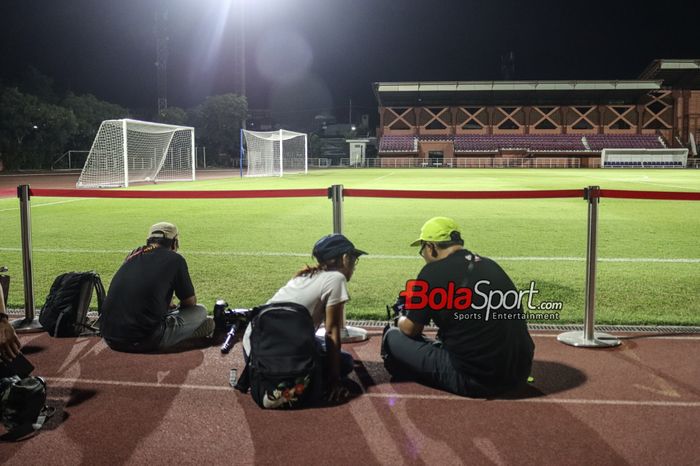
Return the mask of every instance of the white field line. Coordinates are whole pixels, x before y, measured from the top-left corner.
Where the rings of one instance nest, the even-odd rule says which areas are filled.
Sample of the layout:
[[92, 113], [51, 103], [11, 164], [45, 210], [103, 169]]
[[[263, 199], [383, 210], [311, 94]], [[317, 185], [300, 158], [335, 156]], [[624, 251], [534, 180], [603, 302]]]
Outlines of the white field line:
[[[280, 252], [268, 252], [262, 251], [258, 252], [244, 251], [183, 251], [184, 256], [214, 256], [273, 257], [296, 257], [311, 258], [310, 253]], [[598, 258], [598, 262], [643, 263], [686, 263], [693, 264], [700, 263], [700, 258]], [[93, 254], [127, 254], [130, 250], [85, 249], [69, 248], [33, 248], [33, 252], [46, 253]], [[543, 262], [563, 261], [584, 262], [586, 257], [560, 257], [554, 256], [550, 257], [540, 256], [512, 256], [508, 257], [492, 257], [492, 259], [502, 261]], [[389, 255], [374, 254], [363, 257], [363, 260], [389, 259], [410, 260], [417, 261], [421, 259], [416, 255]], [[0, 247], [0, 252], [21, 252], [21, 248], [15, 247]]]
[[389, 174], [383, 175], [372, 180], [370, 181], [377, 181], [393, 175], [396, 172], [390, 172]]
[[[635, 406], [648, 406], [694, 408], [700, 408], [700, 401], [666, 401], [644, 400], [623, 400], [556, 398], [541, 397], [514, 400], [502, 399], [488, 400], [489, 403], [500, 402], [559, 404], [592, 405]], [[44, 377], [47, 382], [55, 384], [66, 385], [82, 384], [91, 385], [107, 385], [112, 386], [195, 390], [210, 391], [223, 391], [230, 392], [234, 390], [230, 386], [212, 385], [178, 384], [126, 381], [70, 378]], [[360, 397], [398, 399], [411, 399], [472, 402], [485, 402], [487, 400], [467, 398], [454, 395], [426, 394], [371, 393], [364, 393]]]
[[641, 183], [660, 186], [669, 187], [679, 189], [684, 189], [694, 191], [699, 191], [700, 189], [696, 187], [678, 185], [661, 183], [652, 181], [640, 180], [635, 180], [615, 178], [614, 181], [624, 182], [632, 184]]
[[[39, 204], [32, 203], [31, 207], [33, 208], [68, 203], [89, 200], [89, 198], [80, 198], [78, 199], [73, 199], [61, 201], [52, 202]], [[19, 207], [12, 207], [14, 208], [0, 209], [0, 212], [11, 211], [19, 211]]]

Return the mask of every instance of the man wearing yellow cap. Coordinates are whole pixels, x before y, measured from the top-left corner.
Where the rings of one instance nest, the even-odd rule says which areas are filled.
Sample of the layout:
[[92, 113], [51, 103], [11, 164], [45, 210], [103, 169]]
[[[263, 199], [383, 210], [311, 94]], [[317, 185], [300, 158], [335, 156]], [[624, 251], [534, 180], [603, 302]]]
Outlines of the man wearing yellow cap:
[[[206, 307], [197, 304], [195, 292], [184, 257], [177, 253], [179, 246], [179, 231], [173, 223], [161, 222], [150, 227], [145, 247], [141, 246], [130, 253], [113, 278], [104, 304], [101, 319], [101, 334], [111, 349], [127, 352], [149, 352], [168, 349], [187, 339], [210, 336], [215, 326], [212, 318], [207, 316]], [[179, 299], [179, 306], [173, 305], [173, 294]]]
[[[530, 373], [535, 346], [529, 334], [520, 303], [512, 302], [509, 309], [503, 303], [487, 302], [485, 297], [517, 291], [511, 279], [495, 261], [475, 254], [464, 248], [460, 228], [451, 218], [435, 216], [422, 226], [420, 237], [410, 246], [420, 246], [419, 253], [426, 263], [416, 280], [407, 282], [407, 290], [403, 293], [405, 309], [396, 326], [387, 330], [383, 338], [382, 353], [387, 370], [396, 377], [412, 379], [459, 395], [478, 397], [499, 394], [525, 383]], [[423, 337], [422, 330], [432, 320], [438, 328], [437, 340], [433, 341]]]

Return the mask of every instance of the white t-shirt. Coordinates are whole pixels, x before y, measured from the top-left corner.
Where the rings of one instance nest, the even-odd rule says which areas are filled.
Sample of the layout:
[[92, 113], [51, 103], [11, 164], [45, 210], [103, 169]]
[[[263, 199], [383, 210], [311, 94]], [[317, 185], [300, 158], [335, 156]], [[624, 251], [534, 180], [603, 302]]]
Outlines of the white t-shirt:
[[[316, 330], [325, 320], [326, 306], [343, 303], [349, 300], [346, 277], [341, 272], [335, 271], [320, 271], [311, 276], [301, 276], [293, 278], [272, 297], [267, 303], [290, 302], [305, 306], [309, 310]], [[250, 338], [251, 328], [249, 324], [244, 334], [243, 344], [245, 352], [250, 354]]]

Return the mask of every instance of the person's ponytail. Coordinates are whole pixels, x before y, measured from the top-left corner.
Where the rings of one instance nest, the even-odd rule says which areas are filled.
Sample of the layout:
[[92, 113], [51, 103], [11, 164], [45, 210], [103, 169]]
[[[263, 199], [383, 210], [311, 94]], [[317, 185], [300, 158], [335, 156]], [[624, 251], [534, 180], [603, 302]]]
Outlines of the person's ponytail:
[[314, 266], [307, 265], [303, 268], [298, 271], [294, 276], [295, 279], [300, 276], [304, 276], [313, 277], [313, 275], [321, 271], [335, 270], [339, 268], [342, 262], [342, 255], [337, 257], [330, 259], [322, 263], [319, 263]]

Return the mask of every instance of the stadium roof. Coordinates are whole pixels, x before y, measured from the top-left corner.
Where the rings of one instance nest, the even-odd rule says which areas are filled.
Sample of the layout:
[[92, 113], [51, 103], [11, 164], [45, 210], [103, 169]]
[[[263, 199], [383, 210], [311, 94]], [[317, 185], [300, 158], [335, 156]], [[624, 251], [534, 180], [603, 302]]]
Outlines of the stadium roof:
[[447, 105], [470, 105], [547, 104], [564, 104], [619, 103], [635, 102], [648, 92], [661, 89], [662, 80], [653, 80], [576, 81], [468, 81], [446, 82], [382, 82], [374, 83], [374, 93], [380, 106]]
[[670, 87], [684, 89], [700, 89], [700, 59], [659, 59], [654, 61], [640, 74], [640, 79], [662, 79], [665, 87]]

